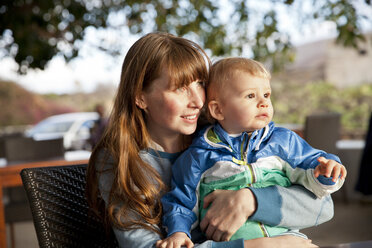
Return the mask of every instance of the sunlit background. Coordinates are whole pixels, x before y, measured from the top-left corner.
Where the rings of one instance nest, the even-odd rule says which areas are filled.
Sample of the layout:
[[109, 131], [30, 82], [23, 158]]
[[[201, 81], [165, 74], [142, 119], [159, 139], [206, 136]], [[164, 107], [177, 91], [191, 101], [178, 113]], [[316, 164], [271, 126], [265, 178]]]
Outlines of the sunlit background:
[[[88, 26], [84, 32], [84, 36], [79, 45], [79, 58], [73, 58], [68, 64], [61, 54], [57, 54], [46, 65], [44, 70], [34, 69], [29, 69], [26, 75], [20, 75], [16, 72], [21, 68], [8, 53], [0, 52], [0, 79], [14, 81], [30, 91], [43, 94], [50, 93], [61, 94], [94, 91], [99, 84], [111, 84], [115, 86], [118, 84], [122, 60], [129, 48], [142, 34], [156, 30], [150, 18], [156, 15], [155, 10], [150, 8], [146, 15], [149, 20], [145, 19], [144, 29], [137, 34], [131, 33], [127, 23], [126, 11], [113, 11], [107, 18], [113, 27], [107, 28]], [[303, 1], [296, 1], [291, 5], [286, 5], [282, 3], [273, 3], [282, 1], [266, 1], [247, 1], [251, 15], [248, 28], [250, 37], [254, 37], [255, 30], [259, 27], [265, 13], [272, 10], [276, 11], [279, 31], [288, 34], [289, 40], [295, 47], [325, 39], [334, 39], [338, 35], [336, 22], [320, 18], [316, 19], [310, 17], [314, 10], [313, 1], [309, 0]], [[216, 1], [220, 7], [218, 11], [219, 22], [228, 26], [240, 24], [230, 22], [230, 18], [234, 13], [233, 3], [226, 0]], [[356, 9], [358, 16], [372, 16], [372, 8], [360, 1], [352, 1]], [[366, 34], [372, 31], [371, 19], [359, 18], [358, 23], [361, 33]], [[6, 41], [14, 41], [10, 29], [2, 27], [3, 31], [2, 40], [0, 44], [0, 49], [4, 49]], [[241, 52], [231, 52], [225, 55], [232, 55], [252, 57], [252, 52], [248, 44], [244, 44]], [[69, 54], [70, 47], [61, 40], [58, 48], [63, 52]], [[108, 49], [111, 45], [118, 49], [115, 56], [102, 50], [102, 45]], [[227, 27], [225, 39], [232, 40], [237, 38], [235, 33], [230, 32]], [[193, 34], [184, 35], [192, 40], [198, 41], [197, 36]], [[302, 24], [298, 15], [309, 15]], [[340, 17], [338, 23], [348, 19]], [[207, 49], [208, 53], [213, 57], [209, 49]], [[91, 2], [101, 2], [99, 1], [87, 1]], [[333, 2], [343, 2], [341, 1], [329, 1]], [[158, 1], [164, 3], [168, 1]]]

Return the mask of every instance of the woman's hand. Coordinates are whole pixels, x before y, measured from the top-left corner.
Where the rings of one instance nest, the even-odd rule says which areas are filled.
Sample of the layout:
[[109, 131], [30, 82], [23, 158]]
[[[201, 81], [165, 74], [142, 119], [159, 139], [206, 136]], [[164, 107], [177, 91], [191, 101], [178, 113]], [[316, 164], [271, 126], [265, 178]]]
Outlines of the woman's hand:
[[258, 247], [263, 248], [294, 248], [292, 247], [301, 248], [311, 248], [318, 247], [317, 245], [313, 244], [311, 240], [291, 235], [284, 235], [282, 236], [273, 237], [267, 238], [260, 238], [249, 240], [245, 240], [244, 243], [244, 247], [247, 248], [254, 248]]
[[201, 230], [205, 233], [207, 238], [216, 241], [228, 241], [232, 236], [246, 221], [256, 210], [256, 200], [254, 195], [250, 189], [246, 188], [235, 191], [233, 190], [216, 190], [208, 195], [204, 199], [204, 204], [203, 208], [207, 208], [211, 203], [211, 205], [202, 221], [201, 220], [200, 226]]

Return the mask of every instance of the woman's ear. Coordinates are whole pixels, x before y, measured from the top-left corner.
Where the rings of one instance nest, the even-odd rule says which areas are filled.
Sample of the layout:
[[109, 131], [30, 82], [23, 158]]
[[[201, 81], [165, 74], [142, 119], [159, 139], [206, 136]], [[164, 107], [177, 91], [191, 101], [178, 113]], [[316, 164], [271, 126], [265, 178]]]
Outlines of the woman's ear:
[[209, 114], [215, 119], [219, 121], [224, 120], [224, 116], [222, 112], [222, 110], [220, 104], [217, 100], [212, 100], [208, 102], [208, 106]]
[[143, 110], [146, 110], [147, 106], [144, 95], [142, 93], [137, 96], [136, 97], [135, 102], [137, 106]]

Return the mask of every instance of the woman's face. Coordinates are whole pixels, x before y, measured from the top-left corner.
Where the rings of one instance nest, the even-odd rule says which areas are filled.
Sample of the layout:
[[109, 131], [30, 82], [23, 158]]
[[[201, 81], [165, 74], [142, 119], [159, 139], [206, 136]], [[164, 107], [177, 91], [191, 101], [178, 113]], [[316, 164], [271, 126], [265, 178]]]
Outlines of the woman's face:
[[146, 113], [146, 122], [148, 130], [152, 139], [156, 141], [158, 136], [161, 139], [179, 137], [180, 134], [187, 135], [193, 134], [196, 129], [198, 118], [205, 101], [205, 91], [202, 82], [198, 81], [191, 82], [188, 86], [177, 88], [171, 84], [167, 70], [163, 69], [160, 77], [153, 81], [150, 87], [147, 91], [142, 93], [141, 98], [142, 106], [140, 106]]

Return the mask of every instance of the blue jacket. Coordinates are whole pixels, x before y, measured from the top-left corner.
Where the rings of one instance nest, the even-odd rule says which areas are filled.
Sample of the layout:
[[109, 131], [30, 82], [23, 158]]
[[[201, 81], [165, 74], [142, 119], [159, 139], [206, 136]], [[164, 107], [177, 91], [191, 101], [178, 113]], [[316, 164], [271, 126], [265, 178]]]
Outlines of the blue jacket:
[[[235, 139], [228, 135], [219, 124], [207, 127], [200, 131], [190, 147], [178, 158], [172, 168], [172, 189], [162, 198], [162, 202], [164, 211], [163, 222], [169, 235], [175, 232], [184, 232], [190, 236], [190, 229], [198, 225], [198, 218], [204, 215], [200, 201], [206, 195], [215, 189], [236, 189], [247, 187], [260, 188], [275, 185], [288, 186], [292, 183], [301, 184], [320, 198], [339, 189], [343, 182], [339, 179], [335, 185], [331, 178], [326, 178], [322, 176], [315, 178], [312, 170], [318, 165], [317, 158], [321, 156], [341, 162], [337, 156], [313, 148], [295, 133], [287, 129], [276, 127], [272, 121], [268, 126], [252, 133], [250, 138], [246, 132]], [[273, 229], [267, 226], [256, 230], [261, 230], [262, 236], [272, 236], [288, 230], [281, 228]], [[256, 232], [251, 238], [258, 237]], [[251, 226], [246, 228], [251, 231]], [[256, 226], [261, 224], [255, 222]]]

